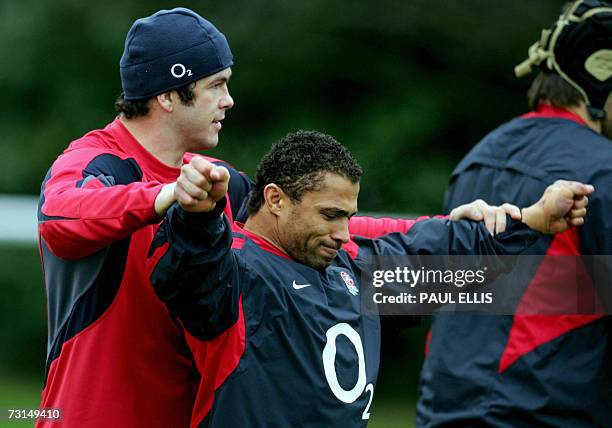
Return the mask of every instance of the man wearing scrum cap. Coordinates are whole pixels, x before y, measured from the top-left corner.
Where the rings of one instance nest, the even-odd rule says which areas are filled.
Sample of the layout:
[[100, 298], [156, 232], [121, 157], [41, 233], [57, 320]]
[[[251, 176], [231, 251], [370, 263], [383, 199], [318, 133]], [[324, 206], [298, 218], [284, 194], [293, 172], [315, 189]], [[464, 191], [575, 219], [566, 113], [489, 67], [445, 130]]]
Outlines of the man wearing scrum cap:
[[[49, 329], [46, 369], [41, 408], [59, 408], [63, 427], [173, 427], [188, 426], [197, 386], [197, 376], [180, 329], [154, 294], [145, 273], [145, 260], [156, 226], [165, 211], [174, 201], [173, 189], [182, 165], [203, 160], [189, 152], [216, 147], [225, 114], [234, 104], [227, 87], [233, 61], [227, 39], [215, 26], [191, 10], [176, 7], [135, 21], [127, 36], [120, 67], [123, 92], [115, 104], [119, 116], [104, 128], [90, 132], [70, 145], [51, 167], [42, 185], [38, 217], [40, 249], [44, 268]], [[226, 214], [235, 219], [241, 201], [249, 192], [250, 182], [225, 163], [232, 176]], [[54, 420], [39, 419], [37, 426], [58, 426]], [[218, 165], [222, 162], [207, 158]]]
[[[536, 68], [540, 69], [528, 92], [530, 112], [499, 127], [484, 138], [459, 164], [453, 173], [446, 199], [446, 209], [450, 209], [477, 195], [488, 201], [511, 200], [520, 205], [533, 202], [546, 186], [559, 178], [589, 182], [602, 191], [590, 195], [589, 212], [583, 227], [540, 240], [531, 248], [530, 253], [550, 255], [532, 272], [525, 272], [524, 283], [499, 283], [520, 291], [514, 315], [479, 316], [471, 315], [436, 315], [434, 319], [420, 382], [420, 397], [417, 407], [417, 427], [461, 426], [468, 427], [595, 427], [612, 426], [612, 339], [610, 317], [610, 288], [612, 273], [609, 257], [612, 252], [612, 142], [603, 136], [611, 137], [612, 48], [612, 4], [597, 0], [579, 0], [568, 5], [561, 16], [529, 50], [529, 58], [515, 69], [519, 78]], [[570, 298], [563, 292], [568, 279], [576, 284], [577, 290]], [[565, 256], [562, 264], [552, 256]]]

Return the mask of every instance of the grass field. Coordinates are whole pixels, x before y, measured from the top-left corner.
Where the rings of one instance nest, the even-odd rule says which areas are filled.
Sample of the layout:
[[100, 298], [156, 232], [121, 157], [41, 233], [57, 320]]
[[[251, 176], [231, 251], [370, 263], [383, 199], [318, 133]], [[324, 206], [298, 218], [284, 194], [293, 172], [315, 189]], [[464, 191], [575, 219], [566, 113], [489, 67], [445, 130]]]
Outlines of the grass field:
[[373, 410], [368, 427], [371, 428], [414, 428], [415, 408], [415, 402], [411, 401], [403, 401], [390, 399], [387, 397], [379, 397], [379, 400], [374, 400]]
[[9, 421], [7, 409], [37, 409], [40, 402], [40, 392], [41, 388], [40, 381], [36, 379], [21, 379], [10, 377], [2, 376], [0, 387], [0, 408], [2, 412], [0, 415], [0, 428], [19, 427], [33, 426], [33, 420], [17, 420]]
[[[7, 420], [7, 409], [29, 409], [38, 407], [40, 398], [40, 385], [39, 380], [10, 378], [3, 377], [0, 386], [0, 408], [3, 412], [0, 416], [0, 428], [24, 427], [33, 426], [33, 420]], [[370, 428], [413, 428], [415, 403], [411, 401], [393, 400], [386, 396], [375, 396], [372, 408], [372, 413], [369, 425]]]

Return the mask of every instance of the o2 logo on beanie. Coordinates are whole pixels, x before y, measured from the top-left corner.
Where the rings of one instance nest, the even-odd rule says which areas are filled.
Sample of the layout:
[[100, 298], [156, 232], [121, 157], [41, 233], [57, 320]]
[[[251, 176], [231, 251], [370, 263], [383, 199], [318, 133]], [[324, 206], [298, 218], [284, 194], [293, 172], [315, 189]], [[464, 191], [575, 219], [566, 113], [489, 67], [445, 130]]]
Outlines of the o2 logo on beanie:
[[189, 76], [192, 76], [192, 72], [191, 70], [186, 68], [183, 64], [179, 63], [172, 65], [170, 71], [174, 78], [180, 79], [186, 75]]

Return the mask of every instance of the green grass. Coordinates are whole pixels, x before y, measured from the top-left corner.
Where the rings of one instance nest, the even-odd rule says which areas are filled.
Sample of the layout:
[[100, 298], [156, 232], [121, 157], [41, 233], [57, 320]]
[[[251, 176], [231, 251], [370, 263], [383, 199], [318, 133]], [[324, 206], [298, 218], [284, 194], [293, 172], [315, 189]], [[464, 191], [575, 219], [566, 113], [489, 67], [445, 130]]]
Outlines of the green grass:
[[[37, 409], [39, 404], [41, 387], [40, 381], [35, 379], [20, 379], [3, 376], [0, 385], [0, 408], [3, 412], [0, 416], [0, 428], [33, 426], [33, 420], [7, 420], [7, 409]], [[408, 399], [392, 399], [387, 395], [375, 396], [372, 408], [372, 412], [368, 428], [414, 428], [415, 402]]]
[[40, 380], [34, 379], [19, 379], [8, 376], [2, 376], [0, 387], [0, 408], [2, 412], [0, 415], [0, 428], [33, 426], [34, 422], [32, 419], [16, 420], [9, 421], [7, 409], [37, 409], [40, 403], [41, 385]]
[[383, 396], [374, 399], [372, 411], [368, 428], [414, 428], [415, 410], [416, 402], [409, 400], [399, 400], [393, 399]]

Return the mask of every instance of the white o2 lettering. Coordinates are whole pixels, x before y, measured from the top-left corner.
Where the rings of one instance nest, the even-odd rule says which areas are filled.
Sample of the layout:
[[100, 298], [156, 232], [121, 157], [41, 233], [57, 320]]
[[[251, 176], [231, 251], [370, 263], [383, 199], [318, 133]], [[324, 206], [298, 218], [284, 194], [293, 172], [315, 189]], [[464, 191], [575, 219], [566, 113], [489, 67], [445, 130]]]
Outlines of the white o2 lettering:
[[181, 78], [185, 76], [185, 75], [190, 76], [192, 76], [192, 72], [190, 69], [186, 69], [186, 67], [182, 64], [181, 63], [177, 63], [172, 66], [170, 70], [173, 77], [177, 78]]
[[[356, 330], [346, 323], [340, 323], [331, 327], [326, 333], [327, 341], [322, 353], [322, 357], [325, 375], [329, 386], [335, 396], [340, 400], [346, 403], [352, 403], [365, 392], [370, 392], [370, 398], [361, 419], [369, 419], [370, 414], [369, 411], [372, 401], [374, 389], [373, 384], [366, 385], [367, 379], [363, 346], [361, 338]], [[339, 334], [348, 338], [355, 348], [358, 358], [358, 376], [357, 381], [352, 389], [346, 390], [340, 385], [335, 368], [336, 352], [336, 341]]]

